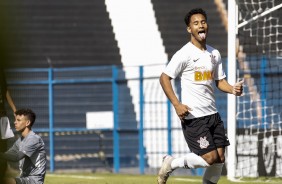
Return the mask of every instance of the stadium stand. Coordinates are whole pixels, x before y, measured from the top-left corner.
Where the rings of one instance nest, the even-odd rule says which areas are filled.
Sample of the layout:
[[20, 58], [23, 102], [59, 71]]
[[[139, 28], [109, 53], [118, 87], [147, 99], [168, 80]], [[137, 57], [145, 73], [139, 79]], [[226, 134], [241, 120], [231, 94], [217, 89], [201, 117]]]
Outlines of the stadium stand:
[[[1, 31], [1, 36], [5, 38], [8, 45], [6, 50], [8, 51], [6, 59], [10, 59], [7, 63], [7, 68], [50, 68], [93, 66], [107, 65], [109, 66], [106, 70], [92, 71], [87, 70], [76, 72], [54, 72], [54, 80], [60, 80], [72, 78], [80, 79], [90, 76], [93, 78], [108, 78], [112, 77], [111, 65], [121, 66], [121, 59], [109, 17], [104, 1], [93, 1], [87, 0], [82, 2], [75, 0], [65, 1], [61, 0], [51, 1], [36, 1], [29, 0], [25, 1], [0, 1], [1, 11], [1, 15], [5, 15], [7, 18], [6, 24], [1, 24], [6, 31]], [[90, 111], [95, 112], [112, 111], [112, 87], [111, 83], [95, 84], [88, 83], [86, 84], [80, 84], [54, 85], [54, 108], [55, 112], [54, 117], [54, 128], [77, 128], [85, 127], [86, 117], [85, 112]], [[56, 169], [69, 169], [81, 167], [85, 169], [94, 169], [99, 166], [104, 167], [105, 163], [99, 156], [95, 155], [101, 149], [94, 134], [90, 132], [82, 134], [71, 132], [55, 135], [55, 151]], [[48, 128], [49, 124], [48, 99], [48, 86], [39, 84], [40, 85], [11, 86], [14, 99], [18, 106], [27, 106], [35, 110], [38, 116], [38, 124], [33, 128]], [[120, 97], [125, 101], [119, 109], [120, 114], [119, 117], [120, 128], [125, 128], [133, 131], [137, 129], [137, 125], [132, 105], [132, 100], [128, 89], [126, 85], [121, 85], [121, 90]], [[138, 136], [131, 136], [131, 141], [127, 141], [129, 147], [121, 147], [121, 158], [125, 163], [136, 164], [131, 160], [136, 159], [138, 144]], [[47, 80], [48, 72], [44, 72], [20, 73], [7, 73], [9, 81], [42, 80]], [[104, 133], [103, 141], [103, 145], [106, 149], [103, 151], [111, 165], [113, 152], [112, 137], [112, 133]], [[49, 143], [48, 134], [42, 132], [46, 144], [49, 148]], [[120, 135], [121, 141], [128, 140], [128, 132]], [[83, 158], [71, 160], [67, 158], [75, 158], [75, 155]], [[78, 164], [78, 160], [84, 160], [84, 163]], [[120, 74], [119, 78], [124, 79], [124, 74]], [[82, 153], [91, 155], [83, 157]], [[80, 144], [85, 141], [88, 144]], [[67, 154], [68, 157], [62, 155]]]
[[119, 50], [113, 32], [111, 24], [105, 5], [104, 1], [96, 1], [86, 0], [81, 3], [81, 1], [73, 0], [66, 1], [62, 0], [41, 1], [34, 1], [30, 0], [24, 1], [12, 1], [5, 0], [0, 2], [0, 5], [8, 17], [9, 23], [7, 23], [5, 29], [9, 30], [6, 33], [9, 38], [10, 44], [10, 55], [13, 61], [9, 63], [9, 67], [49, 67], [50, 64], [53, 67], [87, 66], [92, 65], [121, 65]]

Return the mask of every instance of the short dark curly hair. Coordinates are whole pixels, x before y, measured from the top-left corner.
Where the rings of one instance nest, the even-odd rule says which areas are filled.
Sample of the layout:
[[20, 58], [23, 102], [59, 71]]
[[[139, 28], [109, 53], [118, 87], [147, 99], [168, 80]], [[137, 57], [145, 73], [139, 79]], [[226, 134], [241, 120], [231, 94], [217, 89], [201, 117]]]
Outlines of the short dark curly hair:
[[30, 125], [31, 127], [34, 123], [36, 118], [36, 114], [30, 109], [26, 108], [27, 109], [20, 109], [15, 112], [15, 115], [20, 115], [20, 116], [22, 115], [26, 116], [29, 121], [30, 119]]
[[197, 14], [202, 14], [205, 18], [207, 21], [207, 15], [205, 11], [203, 9], [199, 8], [195, 8], [195, 9], [190, 10], [185, 16], [184, 20], [187, 27], [190, 23], [190, 20], [192, 16], [192, 15]]

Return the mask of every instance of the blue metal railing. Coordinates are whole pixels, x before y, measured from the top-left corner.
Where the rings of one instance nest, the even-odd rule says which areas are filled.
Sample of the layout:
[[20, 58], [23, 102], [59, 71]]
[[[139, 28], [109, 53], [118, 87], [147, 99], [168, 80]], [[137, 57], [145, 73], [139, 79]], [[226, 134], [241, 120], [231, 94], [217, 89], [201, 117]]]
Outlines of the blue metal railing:
[[[113, 137], [113, 172], [118, 173], [120, 169], [120, 133], [118, 111], [119, 102], [118, 98], [119, 94], [118, 83], [121, 80], [118, 78], [118, 74], [119, 68], [116, 66], [107, 67], [103, 67], [85, 67], [63, 68], [51, 68], [45, 69], [35, 68], [15, 69], [11, 69], [7, 71], [13, 73], [28, 73], [37, 72], [41, 73], [46, 72], [47, 76], [46, 80], [44, 79], [21, 79], [8, 81], [8, 85], [48, 85], [48, 104], [49, 124], [49, 128], [38, 128], [33, 130], [40, 132], [49, 132], [49, 140], [50, 172], [54, 172], [56, 168], [55, 161], [55, 144], [54, 135], [56, 132], [79, 131], [88, 131], [91, 129], [83, 128], [54, 128], [54, 85], [64, 84], [85, 83], [112, 83], [112, 106], [114, 118], [113, 129], [111, 129]], [[143, 135], [144, 129], [143, 125], [144, 117], [143, 109], [144, 107], [143, 81], [144, 79], [143, 74], [144, 70], [143, 66], [139, 66], [139, 78], [133, 79], [131, 80], [139, 80], [140, 104], [140, 120], [138, 129], [139, 139], [139, 170], [140, 174], [145, 174], [145, 151], [143, 139], [144, 139]], [[113, 76], [104, 78], [92, 78], [70, 79], [54, 79], [54, 72], [64, 72], [82, 70], [89, 70], [110, 69], [111, 67]], [[169, 118], [168, 127], [169, 125], [169, 135], [170, 133], [169, 139], [171, 139], [171, 118]], [[171, 141], [172, 140], [168, 140], [169, 147], [168, 154], [172, 154]], [[171, 110], [169, 106], [168, 112]], [[170, 105], [168, 101], [168, 106]]]
[[[116, 173], [120, 172], [120, 153], [120, 141], [121, 139], [120, 134], [121, 132], [119, 118], [119, 94], [120, 96], [119, 87], [121, 81], [131, 80], [135, 80], [139, 81], [139, 103], [140, 113], [138, 131], [138, 137], [139, 141], [138, 145], [139, 163], [139, 173], [144, 175], [146, 166], [146, 151], [144, 145], [144, 131], [151, 130], [167, 130], [167, 154], [174, 154], [172, 136], [172, 131], [175, 130], [172, 125], [172, 108], [169, 99], [166, 103], [167, 109], [167, 128], [153, 127], [155, 128], [144, 128], [144, 102], [145, 104], [144, 95], [144, 79], [158, 79], [158, 77], [144, 77], [144, 67], [139, 65], [139, 76], [133, 79], [119, 79], [119, 71], [122, 69], [117, 66], [104, 66], [102, 67], [81, 67], [67, 68], [29, 69], [17, 69], [9, 70], [9, 72], [24, 73], [22, 72], [31, 73], [33, 72], [46, 73], [47, 78], [39, 79], [34, 78], [26, 80], [26, 78], [8, 81], [9, 85], [48, 85], [48, 104], [49, 126], [48, 128], [43, 128], [35, 129], [35, 131], [44, 132], [49, 132], [49, 142], [50, 146], [49, 150], [50, 162], [50, 172], [54, 172], [56, 170], [55, 159], [55, 143], [54, 136], [56, 132], [75, 131], [85, 131], [91, 129], [70, 127], [66, 128], [55, 128], [54, 111], [54, 92], [55, 94], [54, 88], [56, 85], [65, 84], [104, 83], [111, 84], [112, 95], [112, 99], [113, 123], [113, 129], [105, 129], [112, 131], [113, 143], [113, 171]], [[102, 70], [110, 70], [111, 76], [107, 76], [91, 77], [93, 76], [81, 77], [71, 76], [67, 78], [59, 77], [59, 78], [55, 75], [61, 72], [70, 72], [70, 75], [77, 70], [86, 72], [93, 71], [96, 73]], [[104, 130], [103, 128], [98, 130]], [[201, 174], [201, 172], [197, 174]]]

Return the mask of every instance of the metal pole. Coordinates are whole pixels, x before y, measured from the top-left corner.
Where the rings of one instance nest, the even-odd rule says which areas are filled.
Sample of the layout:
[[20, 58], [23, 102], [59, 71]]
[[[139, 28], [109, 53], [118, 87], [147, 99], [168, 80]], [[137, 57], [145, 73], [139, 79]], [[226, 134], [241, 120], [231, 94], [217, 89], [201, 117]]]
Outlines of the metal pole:
[[262, 121], [261, 127], [262, 129], [266, 129], [269, 128], [265, 126], [269, 126], [266, 123], [266, 117], [265, 119], [266, 111], [266, 79], [265, 75], [266, 63], [266, 56], [263, 56], [261, 60], [261, 66], [260, 75], [261, 81], [260, 79], [261, 83], [261, 105]]
[[54, 172], [55, 167], [54, 164], [55, 163], [54, 158], [54, 117], [53, 100], [53, 69], [50, 67], [48, 71], [48, 83], [49, 101], [49, 138], [50, 160], [50, 172]]
[[144, 107], [144, 100], [143, 77], [143, 66], [140, 66], [139, 69], [139, 84], [140, 82], [139, 91], [139, 101], [140, 111], [139, 134], [139, 166], [140, 174], [144, 174], [145, 161], [144, 160], [144, 146], [143, 139], [144, 141], [143, 131], [144, 117], [143, 119], [144, 113], [143, 109]]
[[118, 90], [118, 86], [117, 82], [118, 74], [118, 70], [116, 66], [113, 66], [112, 69], [112, 88], [113, 94], [112, 92], [113, 106], [114, 117], [113, 134], [113, 151], [114, 159], [113, 157], [114, 163], [114, 172], [117, 173], [119, 172], [120, 167], [120, 163], [119, 144], [119, 133], [118, 128], [119, 130], [118, 113], [118, 95], [119, 97]]
[[168, 154], [171, 155], [172, 155], [172, 130], [171, 123], [172, 125], [171, 114], [171, 103], [168, 99], [167, 102], [167, 119], [168, 117], [167, 124], [167, 135], [168, 133], [167, 137], [168, 135], [167, 139], [169, 140], [167, 140], [168, 144]]

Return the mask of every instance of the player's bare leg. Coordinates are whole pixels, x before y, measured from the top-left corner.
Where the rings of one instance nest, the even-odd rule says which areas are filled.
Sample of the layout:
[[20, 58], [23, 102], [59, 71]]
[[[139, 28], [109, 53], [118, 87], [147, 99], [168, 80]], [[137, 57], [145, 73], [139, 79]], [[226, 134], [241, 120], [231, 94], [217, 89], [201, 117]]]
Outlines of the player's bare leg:
[[217, 162], [212, 165], [206, 169], [203, 178], [203, 184], [214, 184], [218, 183], [219, 180], [221, 175], [223, 166], [224, 164], [225, 158], [224, 154], [225, 152], [225, 148], [218, 148], [217, 151], [218, 155], [218, 159]]

